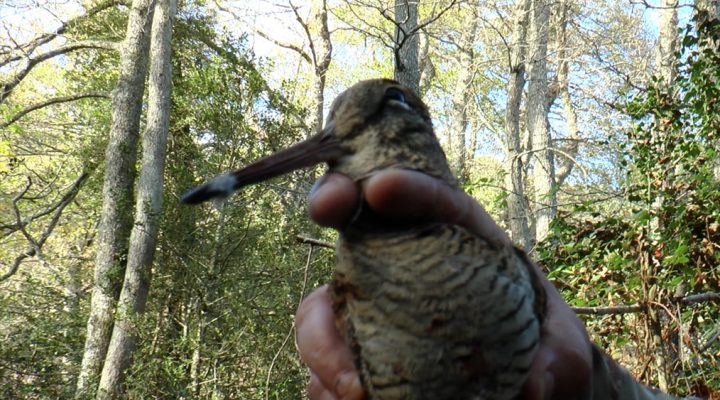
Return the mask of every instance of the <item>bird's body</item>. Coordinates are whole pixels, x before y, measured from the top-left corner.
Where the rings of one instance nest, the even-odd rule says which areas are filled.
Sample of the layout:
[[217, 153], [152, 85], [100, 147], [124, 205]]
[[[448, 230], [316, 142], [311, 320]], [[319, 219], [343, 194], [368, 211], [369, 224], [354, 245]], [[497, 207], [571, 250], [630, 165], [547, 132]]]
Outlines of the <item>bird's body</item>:
[[495, 248], [486, 241], [457, 226], [441, 224], [426, 224], [402, 232], [384, 233], [344, 232], [337, 246], [337, 265], [331, 289], [339, 329], [345, 333], [357, 358], [356, 362], [369, 398], [386, 400], [415, 399], [514, 399], [524, 383], [537, 346], [539, 322], [533, 310], [533, 291], [524, 262], [511, 247]]
[[[512, 400], [519, 395], [538, 346], [544, 305], [544, 296], [523, 253], [510, 245], [493, 243], [458, 226], [422, 221], [389, 220], [376, 215], [367, 207], [361, 207], [353, 220], [341, 233], [337, 248], [337, 265], [331, 289], [337, 325], [351, 346], [368, 398], [378, 400], [465, 400]], [[418, 170], [457, 186], [434, 132], [427, 109], [415, 94], [391, 80], [371, 80], [358, 83], [341, 94], [334, 102], [324, 131], [314, 138], [258, 162], [189, 193], [184, 200], [193, 204], [223, 194], [229, 178], [235, 178], [230, 190], [321, 161], [327, 161], [331, 171], [340, 172], [359, 182], [381, 169], [398, 168]]]

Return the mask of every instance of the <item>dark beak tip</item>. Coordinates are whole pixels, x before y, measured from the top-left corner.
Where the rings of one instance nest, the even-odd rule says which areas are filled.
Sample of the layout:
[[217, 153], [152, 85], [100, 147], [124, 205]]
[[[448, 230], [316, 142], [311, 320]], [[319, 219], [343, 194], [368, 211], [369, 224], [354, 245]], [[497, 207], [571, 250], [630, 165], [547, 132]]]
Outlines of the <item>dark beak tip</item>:
[[230, 174], [224, 174], [219, 176], [207, 183], [190, 190], [181, 197], [181, 202], [185, 204], [196, 205], [215, 198], [226, 198], [230, 196], [236, 188], [236, 178]]
[[188, 191], [182, 195], [181, 200], [180, 198], [181, 203], [192, 205], [200, 204], [204, 201], [210, 199], [205, 195], [206, 189], [203, 185], [199, 187], [195, 188]]
[[202, 185], [202, 186], [192, 189], [184, 194], [181, 198], [181, 202], [185, 204], [192, 205], [197, 205], [217, 197], [222, 194], [219, 191], [212, 190], [206, 185]]

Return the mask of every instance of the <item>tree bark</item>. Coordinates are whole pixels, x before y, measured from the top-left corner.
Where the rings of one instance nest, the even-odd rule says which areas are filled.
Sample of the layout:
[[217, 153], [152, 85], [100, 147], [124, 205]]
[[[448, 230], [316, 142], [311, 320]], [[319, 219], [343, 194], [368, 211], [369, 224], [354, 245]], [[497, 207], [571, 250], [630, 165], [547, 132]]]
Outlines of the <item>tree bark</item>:
[[209, 327], [217, 318], [217, 301], [222, 295], [220, 284], [220, 275], [222, 271], [220, 267], [223, 244], [225, 240], [226, 204], [224, 203], [220, 205], [217, 229], [216, 229], [212, 256], [205, 280], [204, 294], [198, 298], [196, 305], [195, 314], [197, 318], [197, 323], [194, 334], [194, 346], [191, 365], [191, 393], [197, 398], [202, 396], [202, 384], [200, 381], [201, 372], [203, 367], [202, 361], [205, 350], [211, 346], [208, 342], [206, 335]]
[[557, 34], [556, 47], [555, 51], [557, 55], [557, 82], [559, 94], [563, 108], [563, 113], [568, 134], [568, 144], [564, 146], [553, 145], [556, 147], [561, 147], [564, 154], [558, 154], [559, 160], [557, 163], [556, 180], [556, 185], [560, 187], [573, 170], [575, 165], [573, 159], [577, 156], [579, 149], [579, 131], [577, 121], [577, 114], [571, 98], [569, 86], [569, 64], [570, 58], [568, 47], [567, 26], [569, 22], [570, 0], [560, 0], [556, 14], [556, 23], [555, 23]]
[[532, 0], [530, 19], [530, 55], [528, 71], [529, 85], [528, 89], [527, 126], [532, 139], [533, 170], [535, 210], [535, 242], [540, 242], [548, 235], [551, 223], [557, 210], [554, 157], [551, 147], [551, 136], [548, 119], [549, 107], [547, 101], [548, 93], [547, 62], [548, 29], [550, 6], [547, 0]]
[[513, 32], [509, 50], [509, 74], [507, 86], [507, 97], [504, 123], [506, 134], [505, 142], [507, 174], [505, 180], [505, 186], [508, 193], [507, 197], [508, 211], [508, 225], [510, 229], [512, 239], [526, 250], [530, 249], [532, 245], [532, 240], [529, 229], [527, 215], [527, 204], [525, 200], [524, 175], [521, 140], [520, 117], [520, 108], [525, 81], [525, 53], [528, 17], [530, 8], [530, 0], [518, 0], [513, 19]]
[[[720, 0], [696, 0], [695, 5], [697, 12], [704, 14], [698, 22], [703, 23], [702, 19], [720, 20]], [[716, 139], [713, 147], [716, 149], [718, 156], [713, 161], [713, 174], [716, 181], [720, 183], [720, 139]], [[708, 49], [716, 54], [720, 52], [720, 40], [709, 40], [707, 44], [711, 49]]]
[[113, 94], [110, 136], [105, 155], [105, 171], [103, 189], [103, 204], [98, 234], [98, 248], [95, 261], [94, 283], [84, 351], [76, 389], [76, 396], [85, 397], [90, 393], [103, 366], [113, 327], [113, 314], [125, 266], [131, 222], [130, 206], [133, 198], [133, 188], [138, 134], [144, 89], [150, 26], [152, 18], [152, 0], [136, 0], [131, 7], [126, 36], [122, 47], [118, 83]]
[[656, 50], [656, 74], [660, 79], [662, 85], [667, 89], [671, 87], [675, 82], [677, 73], [675, 52], [678, 50], [678, 39], [677, 35], [678, 21], [677, 8], [678, 0], [663, 0], [661, 5], [660, 16], [660, 29], [658, 46]]
[[419, 42], [417, 33], [418, 19], [418, 6], [419, 0], [395, 0], [395, 23], [394, 58], [395, 62], [394, 67], [394, 79], [400, 83], [412, 89], [415, 93], [420, 94]]
[[418, 32], [419, 50], [419, 66], [420, 74], [419, 89], [421, 98], [429, 90], [436, 74], [435, 66], [430, 56], [430, 40], [429, 35], [422, 29]]
[[[468, 157], [466, 143], [466, 132], [468, 125], [467, 108], [471, 97], [470, 91], [474, 74], [474, 46], [477, 33], [479, 19], [473, 10], [469, 15], [464, 25], [468, 28], [463, 30], [458, 44], [459, 54], [457, 65], [457, 78], [453, 92], [451, 116], [449, 127], [450, 151], [451, 149], [450, 166], [452, 171], [458, 179], [461, 184], [467, 179], [467, 161]], [[470, 157], [473, 156], [474, 149], [471, 149]]]
[[[662, 0], [660, 15], [660, 29], [658, 46], [656, 50], [656, 59], [655, 74], [659, 79], [660, 93], [669, 101], [675, 101], [674, 89], [677, 73], [675, 54], [679, 46], [677, 31], [678, 27], [677, 0]], [[651, 241], [647, 264], [641, 274], [643, 281], [643, 294], [647, 303], [652, 305], [661, 303], [660, 295], [655, 283], [658, 272], [658, 267], [663, 263], [655, 257], [653, 250], [658, 246], [662, 236], [663, 224], [661, 216], [665, 201], [663, 193], [671, 183], [666, 175], [662, 178], [661, 189], [651, 206], [653, 218], [650, 222], [650, 231], [648, 236]], [[670, 362], [666, 345], [663, 339], [662, 324], [657, 307], [649, 307], [645, 314], [647, 331], [654, 354], [654, 363], [658, 386], [662, 391], [666, 391], [672, 386], [672, 376], [670, 372]], [[657, 121], [652, 140], [657, 144], [661, 152], [665, 152], [665, 143], [673, 138], [668, 137], [668, 130], [664, 129], [661, 122]]]
[[[119, 298], [117, 316], [100, 381], [97, 399], [118, 398], [123, 392], [123, 383], [125, 372], [129, 366], [136, 341], [134, 323], [137, 317], [144, 312], [150, 281], [162, 204], [162, 194], [170, 104], [171, 74], [171, 35], [176, 6], [175, 0], [160, 0], [155, 5], [155, 16], [152, 25], [151, 51], [153, 55], [150, 70], [147, 125], [143, 137], [143, 152], [135, 212], [135, 220], [130, 239], [127, 266], [122, 291]], [[152, 10], [148, 10], [148, 14], [152, 14]]]
[[332, 44], [328, 24], [328, 17], [327, 4], [326, 0], [313, 0], [311, 7], [312, 11], [310, 29], [316, 31], [314, 37], [308, 37], [312, 53], [312, 60], [314, 71], [312, 86], [313, 110], [307, 122], [310, 129], [306, 137], [314, 135], [321, 130], [323, 125], [324, 97], [324, 93], [327, 73], [332, 59]]

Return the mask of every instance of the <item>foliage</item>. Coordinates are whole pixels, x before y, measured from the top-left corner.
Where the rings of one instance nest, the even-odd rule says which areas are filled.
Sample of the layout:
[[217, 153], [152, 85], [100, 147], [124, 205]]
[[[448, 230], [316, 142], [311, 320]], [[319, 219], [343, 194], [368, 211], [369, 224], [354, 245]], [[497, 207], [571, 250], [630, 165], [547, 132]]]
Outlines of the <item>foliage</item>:
[[[218, 3], [193, 0], [181, 2], [173, 37], [173, 96], [161, 228], [146, 313], [136, 322], [137, 348], [126, 382], [128, 398], [194, 398], [291, 399], [303, 397], [307, 374], [293, 346], [293, 315], [302, 296], [328, 280], [333, 262], [333, 252], [295, 243], [298, 232], [332, 241], [334, 233], [311, 226], [304, 211], [306, 194], [318, 170], [300, 172], [246, 189], [229, 200], [223, 209], [182, 207], [177, 199], [185, 190], [226, 170], [242, 165], [305, 137], [310, 65], [303, 61], [259, 55], [250, 27], [224, 25]], [[712, 170], [718, 159], [718, 56], [705, 41], [717, 37], [717, 26], [706, 22], [700, 31], [686, 29], [677, 84], [669, 91], [657, 84], [627, 102], [623, 119], [605, 103], [619, 93], [637, 93], [624, 77], [623, 65], [640, 65], [630, 73], [643, 83], [643, 64], [651, 47], [636, 11], [616, 1], [577, 1], [572, 4], [577, 21], [569, 26], [572, 55], [573, 94], [588, 141], [577, 158], [592, 177], [586, 181], [571, 178], [561, 192], [574, 206], [563, 205], [552, 236], [536, 250], [572, 305], [645, 304], [648, 281], [657, 287], [663, 304], [682, 310], [663, 320], [666, 342], [684, 346], [676, 371], [678, 392], [699, 391], [699, 382], [717, 390], [718, 342], [709, 341], [718, 328], [718, 309], [702, 304], [682, 307], [674, 298], [680, 283], [685, 295], [718, 289], [719, 197]], [[111, 104], [107, 98], [94, 98], [38, 109], [0, 131], [0, 256], [3, 268], [29, 246], [23, 231], [15, 228], [15, 204], [30, 236], [39, 236], [52, 215], [35, 216], [57, 202], [82, 169], [91, 173], [38, 256], [27, 258], [15, 276], [0, 283], [0, 398], [71, 398], [81, 358], [93, 278], [94, 236], [101, 207], [101, 190]], [[478, 146], [464, 189], [480, 200], [492, 215], [501, 218], [506, 209], [500, 152], [504, 115], [507, 48], [513, 9], [510, 1], [482, 5], [461, 1], [438, 21], [424, 28], [436, 74], [426, 95], [441, 139], [447, 131], [460, 51], [474, 51], [472, 100], [466, 108]], [[337, 2], [330, 2], [334, 57], [328, 76], [327, 103], [341, 89], [360, 79], [393, 74], [389, 50], [367, 31], [392, 33], [394, 25], [377, 11], [391, 7], [391, 2]], [[110, 94], [117, 81], [118, 51], [85, 49], [37, 66], [0, 106], [0, 116], [4, 122], [21, 110], [49, 97], [91, 92]], [[646, 380], [652, 379], [642, 366], [652, 350], [637, 345], [645, 339], [636, 314], [587, 319], [595, 340]], [[121, 43], [129, 10], [124, 2], [69, 25], [62, 37], [66, 41], [101, 40]], [[475, 47], [460, 50], [458, 40], [473, 10], [483, 20]], [[420, 5], [421, 21], [436, 13], [443, 3]], [[601, 202], [596, 199], [620, 187], [625, 197]], [[551, 121], [560, 138], [566, 132], [554, 113]], [[24, 188], [30, 176], [34, 184], [14, 205], [12, 201]], [[640, 276], [641, 266], [654, 266], [652, 275]], [[626, 132], [623, 125], [632, 118], [636, 128]], [[613, 141], [614, 131], [623, 132], [621, 142]], [[624, 146], [618, 157], [610, 146]]]
[[[608, 216], [601, 213], [595, 203], [582, 204], [555, 221], [552, 235], [538, 250], [542, 261], [572, 304], [580, 306], [594, 306], [638, 303], [644, 307], [658, 307], [646, 303], [650, 284], [663, 308], [663, 338], [674, 356], [673, 367], [677, 393], [698, 390], [703, 384], [716, 390], [720, 387], [720, 380], [715, 372], [719, 368], [720, 346], [708, 341], [718, 328], [716, 322], [720, 317], [717, 306], [709, 304], [681, 305], [679, 299], [686, 295], [716, 291], [720, 285], [720, 189], [713, 168], [718, 156], [717, 137], [720, 126], [720, 57], [711, 44], [720, 37], [720, 22], [697, 17], [684, 31], [682, 50], [678, 55], [678, 76], [676, 84], [668, 88], [656, 79], [646, 91], [627, 102], [626, 111], [636, 122], [634, 128], [628, 132], [622, 164], [628, 169], [625, 191], [629, 214]], [[643, 339], [632, 325], [639, 323], [637, 316], [614, 315], [587, 320], [595, 337], [631, 366], [638, 375], [646, 375], [648, 355], [638, 345], [628, 348], [628, 334], [640, 344]]]

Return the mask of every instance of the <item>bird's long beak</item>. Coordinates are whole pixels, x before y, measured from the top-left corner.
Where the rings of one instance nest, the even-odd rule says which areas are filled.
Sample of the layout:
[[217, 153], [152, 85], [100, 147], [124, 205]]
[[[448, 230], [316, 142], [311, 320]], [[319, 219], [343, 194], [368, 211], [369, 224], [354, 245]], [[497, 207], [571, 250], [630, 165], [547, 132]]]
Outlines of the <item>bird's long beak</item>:
[[303, 168], [313, 166], [322, 162], [335, 160], [343, 155], [339, 140], [335, 137], [333, 124], [329, 124], [322, 132], [306, 140], [258, 160], [239, 170], [221, 175], [209, 182], [185, 193], [181, 199], [184, 204], [198, 204], [211, 199], [227, 197], [237, 190], [245, 186], [263, 181]]

